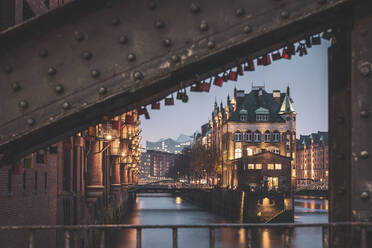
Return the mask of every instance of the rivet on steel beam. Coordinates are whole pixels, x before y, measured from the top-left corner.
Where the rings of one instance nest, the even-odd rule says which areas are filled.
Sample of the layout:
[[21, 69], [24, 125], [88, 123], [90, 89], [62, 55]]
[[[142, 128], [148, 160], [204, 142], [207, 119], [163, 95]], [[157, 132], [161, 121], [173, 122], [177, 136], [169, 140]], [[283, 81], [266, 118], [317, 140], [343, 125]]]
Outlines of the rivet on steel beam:
[[52, 115], [50, 118], [49, 116], [49, 121], [54, 121], [55, 119]]
[[53, 67], [49, 67], [48, 70], [48, 75], [52, 76], [56, 74], [56, 69]]
[[368, 192], [365, 191], [360, 194], [360, 198], [363, 200], [366, 200], [370, 197], [369, 196]]
[[128, 61], [132, 62], [136, 60], [136, 55], [133, 53], [129, 53], [128, 56]]
[[154, 10], [157, 6], [157, 5], [156, 1], [153, 0], [149, 2], [149, 9]]
[[361, 117], [366, 118], [369, 116], [369, 115], [368, 111], [364, 110], [361, 110], [360, 113]]
[[341, 153], [339, 154], [337, 154], [337, 159], [339, 160], [343, 160], [344, 159], [344, 155]]
[[119, 37], [119, 43], [121, 44], [125, 44], [129, 41], [128, 40], [127, 36], [123, 35]]
[[320, 4], [324, 4], [328, 1], [326, 0], [318, 0], [318, 3]]
[[156, 28], [161, 29], [165, 27], [165, 23], [161, 20], [157, 20], [155, 23]]
[[15, 91], [19, 91], [21, 87], [20, 86], [18, 82], [13, 82], [11, 85], [12, 90]]
[[79, 41], [83, 41], [84, 39], [84, 34], [82, 32], [76, 31], [75, 30], [74, 35], [76, 40]]
[[40, 49], [39, 52], [39, 56], [44, 58], [45, 57], [49, 56], [48, 55], [48, 50], [44, 48], [42, 49]]
[[91, 71], [91, 76], [95, 78], [99, 77], [100, 76], [100, 72], [97, 70], [95, 69]]
[[283, 10], [283, 12], [282, 10], [280, 14], [281, 16], [281, 17], [285, 19], [289, 18], [290, 14], [287, 10]]
[[190, 8], [193, 13], [199, 13], [200, 11], [200, 5], [197, 3], [192, 3]]
[[139, 71], [136, 71], [136, 73], [135, 71], [133, 75], [135, 80], [141, 80], [143, 78], [143, 74]]
[[99, 88], [98, 92], [101, 96], [102, 95], [106, 94], [107, 90], [105, 87], [100, 87], [102, 88]]
[[239, 17], [244, 15], [245, 13], [245, 12], [244, 8], [239, 8], [236, 10], [236, 14], [235, 12], [236, 16], [238, 16]]
[[171, 39], [167, 39], [163, 40], [163, 42], [164, 46], [169, 47], [173, 44], [172, 43]]
[[211, 41], [208, 41], [207, 45], [209, 49], [211, 49], [215, 48], [215, 42], [210, 40]]
[[244, 31], [247, 35], [248, 34], [252, 32], [252, 27], [249, 25], [248, 25], [244, 27]]
[[179, 63], [180, 57], [177, 55], [173, 55], [172, 58], [173, 62], [177, 63], [178, 61]]
[[111, 22], [113, 26], [118, 26], [120, 23], [120, 18], [116, 17], [114, 18], [113, 18]]
[[70, 109], [71, 105], [67, 102], [64, 102], [62, 105], [63, 109], [67, 110]]
[[35, 120], [32, 118], [28, 118], [27, 121], [26, 121], [29, 126], [33, 126], [35, 124]]
[[208, 29], [208, 23], [207, 25], [206, 21], [203, 20], [200, 25], [200, 27], [199, 27], [201, 31], [207, 31]]
[[92, 57], [92, 53], [88, 51], [86, 51], [82, 53], [82, 57], [87, 60], [90, 60]]
[[22, 101], [19, 101], [18, 106], [23, 109], [29, 108], [28, 107], [28, 102], [24, 100], [20, 100]]
[[59, 94], [62, 93], [63, 93], [64, 89], [64, 87], [60, 84], [59, 84], [55, 86], [55, 92]]
[[366, 159], [369, 157], [368, 151], [361, 151], [360, 154], [361, 158]]
[[368, 77], [371, 71], [371, 64], [369, 63], [364, 63], [360, 68], [359, 70], [362, 76], [367, 77]]
[[9, 74], [13, 71], [13, 67], [11, 65], [7, 65], [4, 67], [4, 71]]

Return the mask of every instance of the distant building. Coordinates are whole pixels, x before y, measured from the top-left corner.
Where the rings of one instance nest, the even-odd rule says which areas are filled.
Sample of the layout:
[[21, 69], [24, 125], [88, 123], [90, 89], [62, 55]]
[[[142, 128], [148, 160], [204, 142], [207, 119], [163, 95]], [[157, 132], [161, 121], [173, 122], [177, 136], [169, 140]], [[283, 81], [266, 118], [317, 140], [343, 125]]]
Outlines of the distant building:
[[186, 147], [187, 147], [191, 146], [193, 141], [193, 137], [188, 136], [184, 135], [180, 135], [176, 140], [168, 138], [169, 139], [163, 139], [159, 141], [155, 142], [146, 141], [146, 149], [149, 150], [159, 151], [168, 153], [181, 154], [182, 150]]
[[328, 132], [319, 132], [317, 133], [313, 133], [309, 135], [301, 135], [297, 142], [296, 169], [297, 185], [304, 185], [319, 182], [326, 184], [328, 183]]
[[152, 150], [148, 150], [147, 152], [143, 154], [143, 162], [144, 167], [146, 167], [145, 171], [148, 171], [148, 174], [153, 177], [166, 177], [169, 170], [169, 169], [174, 167], [174, 163], [176, 156], [175, 154], [157, 151]]

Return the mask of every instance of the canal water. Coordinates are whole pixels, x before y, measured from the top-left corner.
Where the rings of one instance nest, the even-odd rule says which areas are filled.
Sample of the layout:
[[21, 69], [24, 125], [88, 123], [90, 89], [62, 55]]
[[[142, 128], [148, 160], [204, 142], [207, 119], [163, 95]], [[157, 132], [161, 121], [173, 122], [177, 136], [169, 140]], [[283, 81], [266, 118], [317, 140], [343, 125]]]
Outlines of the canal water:
[[[177, 197], [167, 194], [141, 194], [137, 196], [136, 203], [132, 212], [128, 217], [125, 224], [198, 224], [221, 223], [231, 223], [232, 221], [215, 215]], [[328, 200], [320, 198], [310, 197], [300, 197], [295, 199], [295, 223], [324, 223], [328, 221]], [[290, 247], [313, 248], [321, 247], [321, 241], [322, 233], [320, 228], [296, 228], [290, 232]], [[252, 232], [253, 242], [253, 247], [274, 248], [284, 247], [285, 237], [284, 230], [263, 228], [256, 231]], [[203, 248], [208, 247], [209, 233], [207, 229], [178, 229], [178, 248]], [[215, 238], [216, 236], [215, 246], [219, 248], [232, 247], [245, 247], [245, 239], [246, 235], [244, 229], [235, 229], [226, 228], [222, 229], [216, 229]], [[172, 234], [171, 230], [148, 229], [142, 231], [142, 247], [147, 248], [163, 248], [172, 247]], [[120, 230], [115, 233], [114, 238], [114, 248], [136, 248], [136, 230]]]

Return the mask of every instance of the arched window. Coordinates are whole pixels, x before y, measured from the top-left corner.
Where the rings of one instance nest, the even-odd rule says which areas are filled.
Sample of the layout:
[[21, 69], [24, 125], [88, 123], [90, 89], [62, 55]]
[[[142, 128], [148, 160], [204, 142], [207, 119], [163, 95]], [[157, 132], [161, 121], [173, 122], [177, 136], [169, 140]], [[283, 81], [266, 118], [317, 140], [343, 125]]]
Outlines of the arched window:
[[266, 130], [268, 131], [265, 131], [264, 138], [265, 142], [270, 142], [271, 140], [271, 135], [270, 131]]
[[242, 150], [240, 148], [236, 148], [235, 151], [235, 159], [241, 158], [242, 156]]
[[257, 130], [254, 134], [254, 141], [256, 142], [260, 142], [261, 140], [261, 135], [260, 131]]
[[245, 136], [245, 141], [250, 142], [252, 141], [252, 132], [250, 131], [246, 131]]
[[240, 131], [236, 131], [238, 132], [235, 132], [233, 136], [233, 140], [238, 141], [242, 141], [242, 133]]
[[280, 140], [280, 133], [278, 131], [274, 131], [273, 134], [273, 140], [271, 141], [275, 142], [279, 142]]

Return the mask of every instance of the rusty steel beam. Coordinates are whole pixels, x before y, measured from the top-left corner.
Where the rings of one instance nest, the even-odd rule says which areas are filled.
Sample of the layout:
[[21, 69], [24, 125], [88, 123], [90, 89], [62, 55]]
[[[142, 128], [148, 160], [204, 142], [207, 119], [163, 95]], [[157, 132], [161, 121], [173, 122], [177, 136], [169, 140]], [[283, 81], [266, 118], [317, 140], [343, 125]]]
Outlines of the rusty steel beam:
[[320, 31], [342, 16], [355, 1], [351, 0], [296, 0], [276, 1], [272, 0], [252, 1], [238, 0], [230, 1], [220, 0], [211, 2], [206, 0], [194, 1], [183, 0], [179, 1], [166, 0], [152, 1], [114, 1], [83, 0], [72, 2], [25, 23], [0, 33], [0, 83], [0, 97], [2, 101], [0, 108], [0, 152], [7, 157], [19, 157], [41, 146], [49, 144], [99, 121], [102, 114], [113, 115], [163, 97], [171, 91], [181, 87], [187, 86], [197, 77], [206, 77], [223, 70], [247, 58], [261, 55], [273, 48], [278, 48], [293, 39], [303, 39], [307, 35]]

